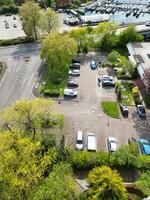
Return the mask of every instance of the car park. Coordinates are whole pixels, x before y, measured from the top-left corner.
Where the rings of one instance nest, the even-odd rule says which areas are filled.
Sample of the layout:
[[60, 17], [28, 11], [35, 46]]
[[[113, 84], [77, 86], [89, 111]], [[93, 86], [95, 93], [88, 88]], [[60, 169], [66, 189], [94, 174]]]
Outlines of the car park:
[[144, 105], [141, 104], [136, 106], [137, 112], [139, 116], [140, 117], [141, 117], [145, 118], [146, 116], [146, 111]]
[[67, 86], [72, 87], [78, 87], [78, 83], [77, 82], [73, 80], [69, 80], [67, 84]]
[[95, 61], [93, 60], [91, 61], [90, 62], [90, 66], [92, 70], [95, 70], [97, 67], [97, 65]]
[[12, 27], [17, 28], [17, 25], [15, 24], [12, 25], [14, 26]]
[[80, 70], [69, 70], [69, 75], [74, 76], [80, 76]]
[[76, 141], [76, 145], [75, 146], [76, 150], [83, 150], [83, 146], [84, 148], [83, 143], [83, 133], [80, 129], [77, 133]]
[[139, 139], [140, 150], [142, 154], [149, 155], [150, 155], [150, 142], [149, 144], [148, 140], [141, 138], [143, 139]]
[[132, 138], [128, 138], [128, 144], [135, 143], [138, 141], [136, 139], [131, 137]]
[[70, 69], [80, 69], [80, 63], [73, 63], [70, 65]]
[[122, 104], [118, 105], [120, 106], [120, 110], [123, 116], [124, 116], [128, 117], [129, 111], [127, 106]]
[[72, 97], [76, 97], [78, 93], [77, 90], [69, 89], [64, 89], [64, 96]]
[[115, 152], [117, 149], [117, 139], [114, 137], [108, 137], [108, 151], [111, 152]]
[[96, 137], [94, 133], [88, 133], [87, 144], [87, 150], [93, 152], [97, 151], [97, 146]]

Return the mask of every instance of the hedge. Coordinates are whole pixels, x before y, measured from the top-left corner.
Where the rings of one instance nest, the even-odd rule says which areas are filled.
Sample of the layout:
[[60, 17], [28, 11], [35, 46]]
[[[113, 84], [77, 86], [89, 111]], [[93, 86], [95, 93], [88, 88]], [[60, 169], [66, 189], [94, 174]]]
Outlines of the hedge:
[[8, 5], [10, 6], [4, 6], [0, 7], [0, 15], [1, 15], [10, 14], [8, 13], [13, 14], [17, 14], [19, 12], [19, 8], [13, 5]]
[[42, 92], [45, 96], [58, 97], [60, 94], [60, 90], [46, 89], [43, 91]]
[[0, 46], [6, 46], [19, 44], [26, 43], [30, 43], [34, 42], [34, 38], [26, 36], [24, 37], [20, 37], [13, 39], [4, 40], [0, 40]]

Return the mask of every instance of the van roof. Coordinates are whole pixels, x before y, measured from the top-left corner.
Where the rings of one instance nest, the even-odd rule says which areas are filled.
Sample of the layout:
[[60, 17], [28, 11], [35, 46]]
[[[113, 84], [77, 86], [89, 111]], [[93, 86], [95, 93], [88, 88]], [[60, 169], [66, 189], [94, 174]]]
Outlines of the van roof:
[[89, 147], [86, 149], [90, 150], [92, 150], [96, 151], [96, 139], [95, 134], [91, 133], [88, 133], [88, 143], [87, 147]]
[[82, 140], [83, 138], [83, 133], [80, 129], [77, 134], [77, 140]]

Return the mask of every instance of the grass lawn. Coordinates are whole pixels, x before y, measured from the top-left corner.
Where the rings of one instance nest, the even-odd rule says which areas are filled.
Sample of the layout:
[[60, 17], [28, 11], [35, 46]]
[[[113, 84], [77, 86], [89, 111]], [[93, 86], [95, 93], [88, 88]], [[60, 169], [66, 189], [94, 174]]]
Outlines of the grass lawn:
[[101, 101], [101, 106], [103, 110], [104, 113], [113, 118], [119, 118], [120, 114], [119, 113], [118, 103], [114, 101], [103, 101], [102, 103]]
[[55, 95], [54, 96], [58, 94], [59, 96], [60, 90], [60, 89], [64, 89], [66, 86], [67, 81], [68, 77], [68, 74], [65, 74], [63, 78], [62, 76], [62, 80], [58, 83], [53, 83], [51, 79], [51, 75], [49, 70], [46, 70], [45, 74], [42, 81], [43, 82], [47, 83], [43, 85], [41, 83], [40, 88], [40, 92], [46, 95], [46, 94], [49, 95], [47, 94], [51, 95]]
[[122, 99], [120, 103], [125, 104], [123, 105], [128, 105], [129, 106], [134, 104], [134, 100], [131, 89], [131, 84], [127, 82], [123, 82], [125, 83], [121, 83], [121, 96], [123, 97], [127, 97], [127, 99]]

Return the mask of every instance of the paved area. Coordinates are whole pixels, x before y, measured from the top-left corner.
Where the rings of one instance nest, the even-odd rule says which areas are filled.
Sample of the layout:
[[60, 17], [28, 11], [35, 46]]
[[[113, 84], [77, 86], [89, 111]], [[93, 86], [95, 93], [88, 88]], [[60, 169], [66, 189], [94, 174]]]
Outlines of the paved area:
[[38, 74], [38, 70], [41, 63], [41, 61], [39, 57], [39, 50], [40, 46], [35, 43], [33, 44], [16, 45], [2, 48], [0, 48], [0, 61], [5, 61], [7, 64], [7, 68], [5, 73], [1, 81], [0, 82], [0, 109], [4, 108], [8, 106], [12, 103], [20, 99], [27, 99], [33, 97], [32, 94], [32, 89], [36, 79], [37, 79]]
[[[95, 70], [91, 70], [89, 64], [89, 60], [93, 59], [97, 60], [102, 58], [98, 57], [94, 54], [87, 54], [89, 55], [84, 57], [84, 61], [81, 67], [81, 76], [78, 78], [76, 78], [79, 83], [79, 89], [78, 87], [79, 97], [80, 101], [74, 102], [68, 101], [64, 101], [60, 104], [57, 105], [58, 109], [62, 113], [66, 116], [66, 119], [70, 128], [67, 129], [69, 130], [66, 145], [73, 148], [75, 147], [75, 140], [77, 131], [81, 129], [84, 133], [85, 145], [86, 150], [87, 138], [87, 133], [92, 132], [96, 134], [97, 140], [97, 146], [98, 150], [107, 150], [107, 139], [109, 136], [113, 136], [117, 138], [119, 146], [127, 143], [128, 137], [137, 137], [137, 131], [132, 120], [132, 115], [131, 113], [128, 118], [123, 118], [120, 114], [120, 119], [115, 119], [111, 118], [104, 114], [100, 106], [100, 102], [104, 100], [116, 100], [116, 96], [113, 89], [105, 89], [101, 87], [98, 87], [97, 81], [97, 77], [104, 74], [109, 73], [104, 69], [99, 70], [101, 71]], [[133, 108], [131, 106], [130, 111], [132, 114]]]
[[[12, 16], [0, 16], [0, 40], [5, 39], [12, 39], [25, 36], [25, 34], [22, 28], [22, 23], [19, 16], [15, 15], [11, 15]], [[6, 25], [7, 23], [8, 25], [7, 27], [10, 27], [8, 28], [6, 28]], [[14, 16], [15, 16], [16, 19], [14, 19]]]

